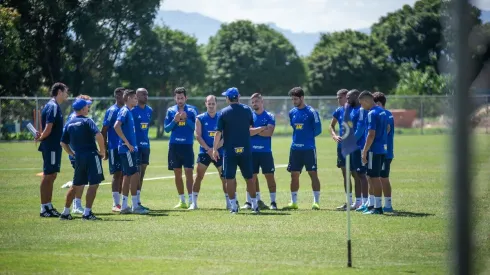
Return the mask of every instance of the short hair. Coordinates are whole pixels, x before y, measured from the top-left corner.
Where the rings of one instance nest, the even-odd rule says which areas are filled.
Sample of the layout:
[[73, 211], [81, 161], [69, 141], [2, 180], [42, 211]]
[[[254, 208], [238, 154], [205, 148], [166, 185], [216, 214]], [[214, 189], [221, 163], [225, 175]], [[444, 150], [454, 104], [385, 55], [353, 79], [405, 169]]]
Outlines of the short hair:
[[291, 89], [288, 94], [291, 97], [304, 97], [304, 92], [302, 88], [300, 87], [295, 87]]
[[174, 96], [178, 94], [182, 94], [186, 97], [188, 96], [186, 95], [187, 93], [185, 88], [183, 87], [179, 87], [175, 89], [173, 93], [174, 93]]
[[92, 101], [92, 98], [90, 96], [81, 94], [77, 96], [77, 99], [82, 99]]
[[136, 91], [136, 93], [143, 92], [144, 91], [148, 93], [148, 92], [146, 88], [138, 88]]
[[252, 99], [257, 98], [261, 99], [262, 97], [263, 96], [259, 93], [255, 93], [249, 98]]
[[339, 89], [341, 90], [337, 91], [337, 95], [342, 96], [346, 96], [349, 91], [346, 89]]
[[136, 95], [136, 91], [129, 89], [125, 89], [123, 97], [126, 102], [130, 96], [134, 96]]
[[380, 102], [382, 105], [384, 107], [386, 103], [386, 98], [384, 94], [385, 93], [380, 92], [376, 92], [373, 94], [373, 98], [375, 102], [375, 103]]
[[114, 92], [114, 97], [116, 97], [116, 95], [120, 93], [124, 93], [126, 89], [123, 87], [119, 87], [115, 89]]
[[50, 93], [52, 97], [56, 97], [61, 89], [62, 91], [67, 89], [67, 87], [64, 83], [58, 82], [54, 84], [53, 84], [51, 88]]
[[231, 103], [239, 102], [239, 98], [237, 97], [233, 97], [235, 98], [228, 98]]
[[366, 91], [364, 91], [361, 93], [360, 94], [358, 98], [360, 100], [366, 97], [370, 97], [368, 98], [373, 99], [373, 95], [368, 91], [364, 90]]
[[359, 97], [360, 93], [357, 89], [353, 89], [347, 92], [349, 93], [346, 94], [351, 94], [357, 96], [355, 97]]
[[213, 98], [215, 101], [216, 103], [217, 101], [217, 100], [216, 96], [212, 95], [208, 95], [205, 100], [207, 102], [209, 98]]

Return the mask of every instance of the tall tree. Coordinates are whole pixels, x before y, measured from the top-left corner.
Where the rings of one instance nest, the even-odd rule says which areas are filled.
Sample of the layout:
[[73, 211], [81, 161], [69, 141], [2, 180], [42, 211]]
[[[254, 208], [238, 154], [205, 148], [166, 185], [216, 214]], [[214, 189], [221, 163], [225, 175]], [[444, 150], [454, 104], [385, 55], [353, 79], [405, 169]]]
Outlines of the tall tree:
[[392, 63], [388, 61], [390, 52], [387, 46], [379, 40], [357, 31], [348, 30], [343, 32], [338, 32], [330, 34], [323, 34], [320, 40], [316, 45], [311, 55], [308, 59], [308, 91], [314, 95], [334, 95], [340, 88], [357, 89], [380, 90], [384, 92], [388, 92], [396, 85], [397, 75], [394, 67]]
[[207, 46], [206, 53], [208, 68], [208, 85], [214, 94], [220, 93], [228, 87], [234, 86], [238, 88], [243, 95], [249, 95], [258, 91], [266, 95], [284, 95], [291, 87], [303, 84], [306, 78], [303, 64], [294, 47], [283, 35], [264, 24], [255, 25], [249, 21], [237, 21], [229, 24], [223, 24], [217, 34], [211, 38]]

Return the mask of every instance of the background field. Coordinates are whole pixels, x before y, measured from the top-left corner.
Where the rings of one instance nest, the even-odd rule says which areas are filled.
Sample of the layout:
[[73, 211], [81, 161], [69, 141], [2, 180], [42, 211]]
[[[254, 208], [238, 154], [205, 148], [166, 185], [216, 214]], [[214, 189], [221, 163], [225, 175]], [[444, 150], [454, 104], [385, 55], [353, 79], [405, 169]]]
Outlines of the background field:
[[[449, 239], [448, 234], [449, 216], [457, 204], [450, 201], [448, 186], [448, 136], [434, 135], [430, 136], [398, 136], [395, 141], [396, 158], [392, 165], [393, 203], [398, 214], [371, 217], [353, 213], [352, 219], [353, 257], [354, 269], [346, 269], [345, 228], [345, 213], [332, 210], [344, 201], [340, 172], [335, 166], [335, 146], [331, 140], [325, 137], [317, 139], [319, 170], [322, 186], [321, 211], [310, 211], [312, 196], [308, 176], [302, 174], [298, 211], [265, 211], [259, 216], [248, 215], [247, 210], [234, 217], [224, 210], [224, 200], [218, 177], [214, 174], [206, 177], [200, 194], [200, 211], [172, 210], [178, 199], [172, 178], [144, 182], [142, 201], [153, 210], [146, 216], [120, 216], [111, 213], [111, 193], [109, 184], [101, 186], [93, 210], [103, 220], [99, 222], [83, 222], [78, 218], [69, 222], [39, 218], [39, 177], [34, 175], [41, 171], [41, 158], [33, 143], [0, 143], [0, 201], [3, 209], [0, 221], [0, 272], [15, 273], [188, 273], [218, 274], [227, 273], [241, 274], [260, 273], [292, 274], [303, 273], [339, 273], [346, 274], [364, 272], [379, 274], [409, 273], [430, 274], [444, 274], [448, 272]], [[480, 150], [475, 150], [477, 189], [475, 240], [479, 273], [488, 272], [490, 247], [488, 232], [490, 217], [485, 212], [489, 190], [488, 136], [482, 135], [475, 138]], [[151, 163], [147, 172], [147, 178], [172, 176], [166, 168], [167, 142], [155, 140], [152, 144]], [[55, 183], [54, 204], [60, 211], [66, 190], [59, 187], [72, 177], [72, 170], [64, 153], [61, 173]], [[289, 202], [289, 175], [284, 168], [278, 168], [276, 175], [278, 186], [277, 202], [280, 208]], [[276, 165], [287, 164], [290, 138], [277, 137], [273, 145]], [[242, 204], [245, 196], [243, 180], [239, 180], [239, 199]], [[262, 179], [262, 196], [268, 204], [269, 196]], [[106, 181], [111, 179], [105, 162]]]

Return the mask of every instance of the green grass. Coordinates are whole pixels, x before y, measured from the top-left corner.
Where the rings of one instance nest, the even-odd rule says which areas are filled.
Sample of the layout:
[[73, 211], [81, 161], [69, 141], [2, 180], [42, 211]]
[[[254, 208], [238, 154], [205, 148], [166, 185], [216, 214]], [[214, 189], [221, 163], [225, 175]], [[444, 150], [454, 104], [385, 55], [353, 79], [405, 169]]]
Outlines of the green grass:
[[[308, 175], [302, 174], [298, 211], [265, 211], [259, 216], [248, 215], [245, 210], [235, 217], [223, 210], [224, 200], [219, 180], [216, 174], [206, 176], [200, 194], [200, 210], [192, 212], [171, 209], [179, 200], [172, 179], [145, 181], [142, 196], [143, 203], [154, 210], [147, 216], [120, 216], [111, 213], [112, 198], [109, 184], [101, 186], [92, 211], [104, 219], [99, 222], [83, 222], [79, 219], [62, 223], [56, 219], [42, 219], [38, 217], [39, 205], [39, 177], [34, 175], [41, 171], [41, 158], [33, 143], [0, 143], [0, 200], [3, 209], [0, 221], [0, 271], [8, 273], [128, 273], [217, 274], [226, 273], [243, 274], [258, 273], [291, 274], [305, 273], [324, 274], [368, 272], [374, 274], [414, 273], [421, 274], [446, 274], [448, 270], [449, 239], [448, 235], [450, 194], [447, 188], [447, 136], [397, 136], [395, 146], [396, 158], [392, 165], [393, 203], [399, 215], [367, 216], [352, 212], [353, 269], [346, 269], [346, 213], [331, 210], [345, 201], [341, 184], [341, 173], [335, 166], [335, 146], [329, 138], [317, 139], [320, 180], [322, 184], [321, 211], [310, 211], [312, 196]], [[490, 218], [484, 211], [477, 211], [476, 236], [480, 271], [488, 270], [489, 241], [488, 232]], [[151, 163], [147, 171], [147, 178], [170, 176], [166, 168], [167, 141], [154, 141], [152, 145]], [[54, 204], [61, 210], [66, 189], [58, 188], [72, 177], [71, 167], [63, 154], [62, 170], [55, 183]], [[289, 202], [289, 175], [284, 168], [278, 168], [276, 174], [278, 186], [277, 199], [280, 208]], [[276, 137], [273, 146], [276, 165], [287, 164], [290, 138]], [[489, 196], [488, 184], [478, 185], [480, 210], [485, 206], [483, 199]], [[488, 166], [488, 154], [480, 154], [476, 156], [482, 170]], [[243, 203], [245, 194], [243, 180], [239, 178], [239, 199]], [[262, 197], [269, 201], [265, 182], [262, 177]], [[488, 136], [481, 136], [487, 149]], [[105, 162], [106, 182], [110, 179]], [[488, 171], [480, 181], [488, 180]]]

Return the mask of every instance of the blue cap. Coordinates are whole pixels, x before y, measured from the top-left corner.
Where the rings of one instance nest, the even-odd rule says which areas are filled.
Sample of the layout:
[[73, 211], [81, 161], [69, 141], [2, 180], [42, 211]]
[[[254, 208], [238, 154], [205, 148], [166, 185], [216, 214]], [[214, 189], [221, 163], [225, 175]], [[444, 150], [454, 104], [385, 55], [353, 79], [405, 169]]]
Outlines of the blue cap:
[[76, 99], [72, 106], [75, 111], [80, 111], [82, 109], [86, 106], [92, 104], [92, 101], [88, 100], [80, 99]]
[[222, 95], [228, 97], [229, 99], [233, 99], [238, 98], [240, 94], [239, 93], [238, 89], [234, 87], [227, 89], [226, 91], [222, 93]]

